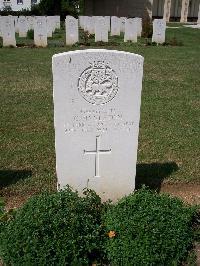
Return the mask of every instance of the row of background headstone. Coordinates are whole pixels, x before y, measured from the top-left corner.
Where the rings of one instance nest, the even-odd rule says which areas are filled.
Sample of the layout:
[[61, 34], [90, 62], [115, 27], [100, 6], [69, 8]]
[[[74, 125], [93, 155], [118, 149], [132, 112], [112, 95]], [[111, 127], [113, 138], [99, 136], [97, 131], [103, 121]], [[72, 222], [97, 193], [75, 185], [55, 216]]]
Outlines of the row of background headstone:
[[3, 39], [3, 46], [16, 46], [15, 32], [19, 34], [19, 37], [23, 37], [26, 38], [29, 30], [34, 30], [34, 42], [36, 46], [40, 46], [44, 47], [47, 46], [47, 37], [52, 37], [53, 32], [57, 29], [60, 29], [60, 16], [46, 16], [48, 17], [42, 16], [19, 16], [21, 17], [13, 16], [0, 16], [0, 35]]
[[[105, 16], [107, 17], [96, 16], [90, 17], [84, 16], [80, 16], [79, 20], [71, 16], [67, 16], [65, 21], [66, 37], [66, 45], [72, 45], [79, 42], [79, 25], [87, 34], [95, 34], [95, 42], [108, 42], [109, 31], [111, 36], [118, 36], [122, 33], [124, 33], [124, 42], [130, 41], [137, 42], [137, 37], [141, 37], [142, 29], [142, 18], [129, 18], [123, 17], [119, 18], [114, 16], [113, 17]], [[12, 16], [2, 16], [0, 19], [0, 36], [3, 37], [3, 46], [16, 46], [15, 32], [19, 33], [19, 37], [26, 37], [28, 30], [34, 30], [34, 43], [36, 46], [47, 47], [47, 37], [51, 37], [56, 28], [59, 29], [60, 27], [60, 16], [34, 16], [36, 17], [28, 16], [29, 17], [22, 16], [18, 17]], [[152, 41], [159, 43], [165, 42], [165, 33], [166, 25], [165, 21], [160, 19], [155, 19], [153, 25], [153, 36]]]
[[[80, 27], [86, 32], [90, 34], [95, 34], [95, 42], [99, 41], [108, 42], [108, 32], [110, 31], [110, 36], [118, 36], [122, 33], [124, 33], [124, 42], [130, 41], [137, 42], [137, 37], [141, 37], [142, 31], [142, 18], [137, 17], [135, 18], [118, 17], [114, 16], [111, 17], [107, 16], [103, 17], [97, 16], [93, 17], [81, 16], [80, 15], [79, 20]], [[166, 21], [162, 19], [155, 19], [153, 22], [153, 32], [152, 41], [161, 44], [165, 42]], [[71, 17], [71, 21], [75, 21], [75, 18]], [[69, 19], [65, 22], [69, 23]], [[75, 23], [78, 25], [78, 22]]]
[[[85, 16], [79, 16], [79, 25], [82, 30], [87, 33], [95, 36], [95, 43], [100, 41], [104, 42], [108, 42], [109, 33], [110, 31], [110, 36], [118, 36], [122, 33], [124, 33], [124, 40], [125, 42], [129, 40], [137, 43], [137, 37], [140, 37], [142, 32], [142, 18], [132, 18], [128, 19], [124, 17], [119, 18], [115, 17], [104, 16], [106, 17], [98, 16], [89, 17]], [[78, 42], [78, 20], [71, 16], [67, 16], [65, 21], [66, 29], [66, 44], [70, 45]]]

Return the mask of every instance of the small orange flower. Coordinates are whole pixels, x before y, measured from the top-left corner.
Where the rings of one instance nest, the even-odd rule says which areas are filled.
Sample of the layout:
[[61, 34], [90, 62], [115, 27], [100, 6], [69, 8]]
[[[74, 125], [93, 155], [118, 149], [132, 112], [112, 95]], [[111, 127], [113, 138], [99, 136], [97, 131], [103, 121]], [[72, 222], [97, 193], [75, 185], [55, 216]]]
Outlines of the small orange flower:
[[108, 234], [109, 238], [114, 238], [116, 235], [115, 231], [109, 231]]

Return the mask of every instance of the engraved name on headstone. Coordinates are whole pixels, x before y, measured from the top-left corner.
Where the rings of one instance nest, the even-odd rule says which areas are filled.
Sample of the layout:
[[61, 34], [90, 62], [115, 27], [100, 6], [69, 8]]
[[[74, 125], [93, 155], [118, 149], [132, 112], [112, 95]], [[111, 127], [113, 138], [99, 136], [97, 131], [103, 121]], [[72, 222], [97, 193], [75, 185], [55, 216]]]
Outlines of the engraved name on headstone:
[[62, 188], [68, 184], [81, 193], [84, 188], [94, 189], [101, 197], [104, 200], [110, 199], [115, 201], [119, 198], [132, 192], [135, 187], [135, 180], [139, 126], [142, 83], [143, 71], [143, 57], [139, 55], [124, 52], [99, 49], [88, 49], [90, 50], [75, 51], [59, 54], [53, 56], [54, 115], [56, 154], [56, 164], [58, 183], [58, 188]]

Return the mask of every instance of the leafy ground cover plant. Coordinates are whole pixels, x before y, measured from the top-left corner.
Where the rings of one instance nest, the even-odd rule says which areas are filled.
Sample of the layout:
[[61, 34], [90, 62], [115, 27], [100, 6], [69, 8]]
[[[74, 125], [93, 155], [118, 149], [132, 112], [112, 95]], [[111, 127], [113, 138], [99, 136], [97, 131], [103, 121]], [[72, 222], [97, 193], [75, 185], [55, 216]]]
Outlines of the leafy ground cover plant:
[[1, 231], [0, 240], [0, 256], [6, 265], [89, 265], [96, 258], [98, 258], [102, 243], [101, 236], [101, 202], [100, 198], [92, 191], [86, 191], [84, 197], [80, 197], [68, 187], [67, 189], [58, 193], [40, 195], [31, 199], [20, 209], [16, 213], [12, 220], [6, 223]]
[[195, 212], [195, 208], [187, 207], [178, 199], [171, 198], [165, 194], [161, 196], [146, 189], [141, 189], [141, 190], [120, 200], [116, 205], [109, 207], [104, 218], [104, 223], [106, 226], [106, 230], [108, 233], [105, 248], [109, 259], [112, 265], [121, 265], [125, 266], [132, 265], [179, 265], [180, 262], [186, 258], [188, 250], [192, 246], [193, 234], [191, 228], [192, 223]]
[[68, 187], [60, 192], [50, 194], [48, 193], [32, 198], [21, 208], [14, 212], [4, 214], [0, 229], [0, 256], [6, 265], [73, 265], [77, 266], [97, 264], [96, 265], [126, 266], [133, 265], [178, 265], [186, 259], [188, 252], [192, 246], [194, 238], [192, 227], [197, 214], [196, 207], [189, 207], [184, 205], [180, 200], [164, 195], [160, 195], [143, 188], [130, 195], [125, 197], [115, 204], [102, 204], [100, 198], [94, 191], [86, 190], [83, 197], [78, 196], [78, 193], [73, 191]]

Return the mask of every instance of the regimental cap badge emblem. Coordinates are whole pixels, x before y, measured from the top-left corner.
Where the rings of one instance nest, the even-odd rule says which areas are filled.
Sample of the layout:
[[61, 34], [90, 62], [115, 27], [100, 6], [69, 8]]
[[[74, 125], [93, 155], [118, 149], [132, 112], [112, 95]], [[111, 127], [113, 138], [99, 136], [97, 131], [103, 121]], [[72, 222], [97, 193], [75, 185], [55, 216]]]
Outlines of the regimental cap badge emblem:
[[118, 78], [114, 70], [107, 64], [103, 61], [96, 61], [98, 62], [93, 62], [90, 66], [84, 70], [79, 78], [78, 83], [78, 90], [81, 96], [88, 102], [95, 105], [101, 105], [106, 103], [112, 100], [116, 95], [119, 89], [118, 86]]

